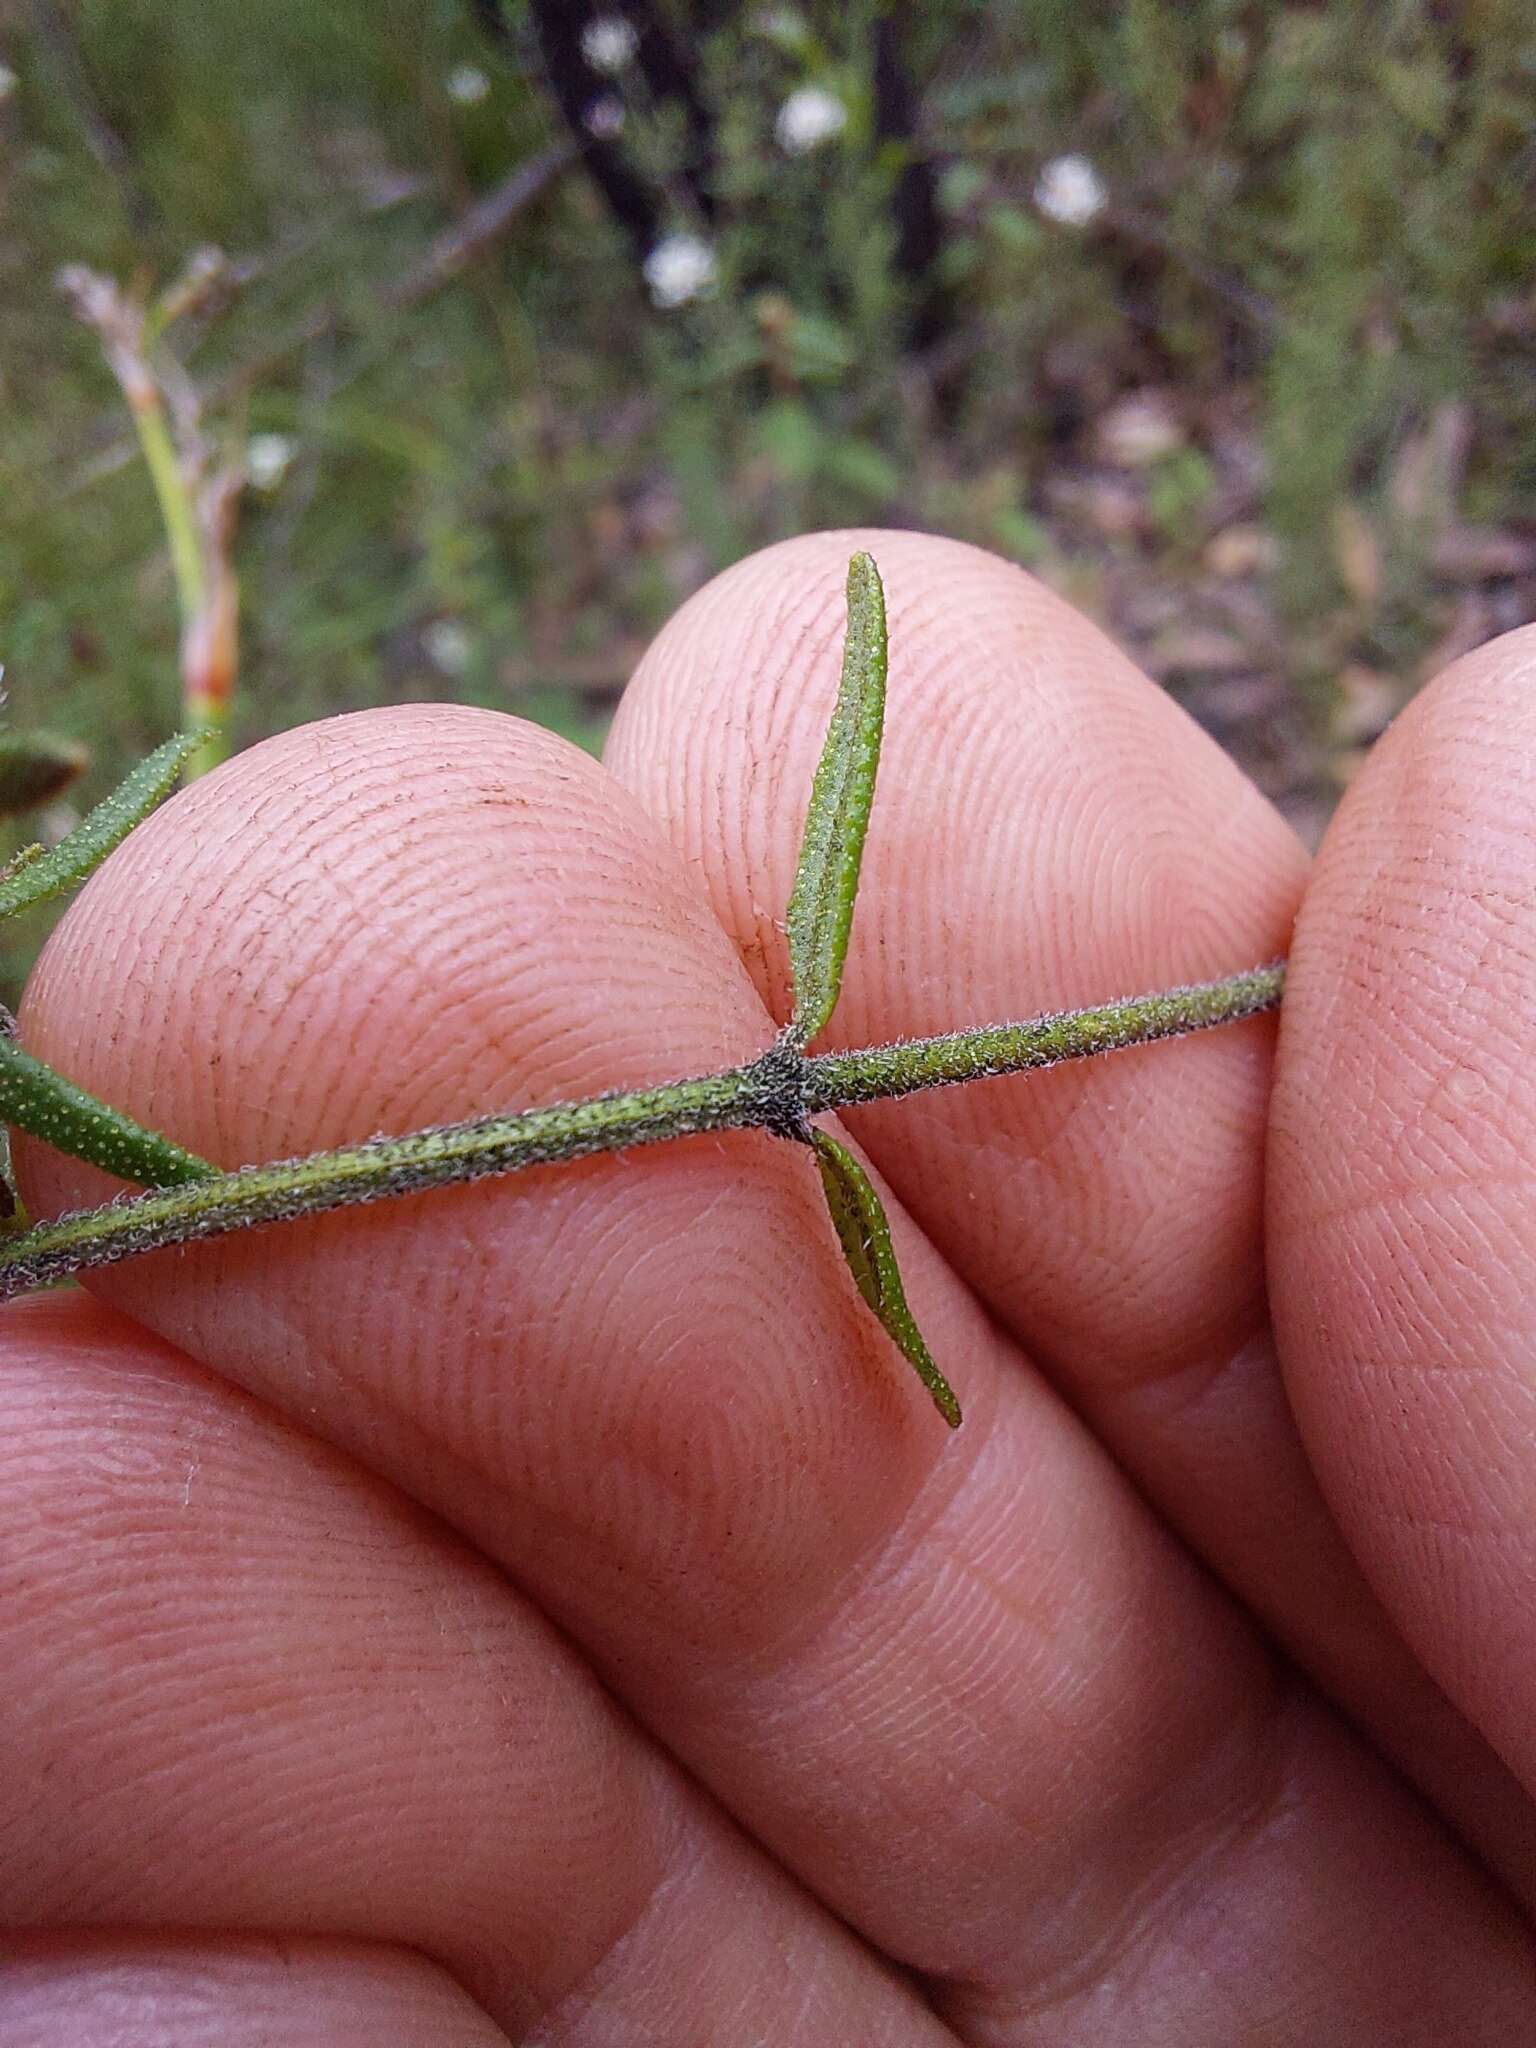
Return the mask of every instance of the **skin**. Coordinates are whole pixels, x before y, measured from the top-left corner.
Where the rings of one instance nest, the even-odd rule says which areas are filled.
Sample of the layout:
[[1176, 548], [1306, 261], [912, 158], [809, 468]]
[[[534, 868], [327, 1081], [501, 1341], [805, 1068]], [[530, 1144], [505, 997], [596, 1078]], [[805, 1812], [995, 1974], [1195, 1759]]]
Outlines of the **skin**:
[[[854, 1297], [802, 1151], [738, 1133], [311, 1220], [148, 1259], [0, 1315], [0, 1923], [0, 2039], [27, 2044], [462, 2043], [1198, 2048], [1250, 2044], [1507, 2044], [1536, 2020], [1536, 1405], [1528, 1305], [1535, 1296], [1536, 632], [1512, 635], [1455, 666], [1404, 714], [1353, 785], [1315, 868], [1241, 774], [1089, 625], [1022, 574], [974, 550], [904, 533], [800, 539], [742, 563], [685, 606], [640, 666], [600, 769], [546, 734], [487, 712], [420, 706], [335, 720], [269, 741], [172, 801], [98, 874], [61, 923], [27, 991], [22, 1042], [96, 1092], [225, 1166], [706, 1069], [760, 1050], [786, 1011], [782, 909], [836, 671], [846, 557], [868, 545], [887, 580], [893, 649], [888, 735], [841, 1006], [823, 1044], [855, 1045], [1200, 979], [1293, 951], [1283, 1020], [862, 1111], [844, 1129], [885, 1191], [915, 1313], [968, 1415], [953, 1438]], [[17, 1146], [26, 1202], [42, 1215], [106, 1194], [104, 1177], [29, 1141]]]

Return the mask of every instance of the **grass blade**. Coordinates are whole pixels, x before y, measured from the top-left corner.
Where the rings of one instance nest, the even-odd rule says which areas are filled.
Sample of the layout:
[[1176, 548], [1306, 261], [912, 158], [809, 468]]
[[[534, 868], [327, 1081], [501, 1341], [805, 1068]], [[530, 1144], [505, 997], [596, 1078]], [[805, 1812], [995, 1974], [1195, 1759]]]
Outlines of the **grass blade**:
[[0, 883], [0, 920], [67, 892], [85, 879], [171, 791], [186, 761], [200, 743], [202, 735], [184, 734], [165, 742], [134, 769], [114, 793], [93, 809], [60, 844], [9, 873]]
[[954, 1429], [962, 1420], [957, 1398], [937, 1366], [913, 1318], [906, 1299], [883, 1206], [867, 1175], [845, 1146], [818, 1127], [811, 1136], [831, 1217], [851, 1272], [861, 1294], [916, 1371], [947, 1424]]
[[839, 994], [880, 750], [887, 670], [887, 640], [884, 595], [877, 568], [868, 553], [858, 553], [850, 561], [847, 583], [848, 620], [839, 693], [815, 777], [787, 923], [795, 1002], [790, 1031], [795, 1042], [803, 1046], [828, 1023]]

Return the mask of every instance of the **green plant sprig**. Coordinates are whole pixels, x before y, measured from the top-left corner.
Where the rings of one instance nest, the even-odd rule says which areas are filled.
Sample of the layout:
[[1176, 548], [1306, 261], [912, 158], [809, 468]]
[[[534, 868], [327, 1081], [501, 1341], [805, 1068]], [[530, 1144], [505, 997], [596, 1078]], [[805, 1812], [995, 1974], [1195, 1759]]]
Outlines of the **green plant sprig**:
[[185, 733], [168, 740], [134, 768], [118, 788], [92, 810], [54, 848], [34, 853], [0, 879], [0, 919], [10, 917], [70, 891], [84, 880], [170, 792], [186, 764], [206, 735]]
[[[0, 1035], [0, 1120], [118, 1176], [150, 1187], [176, 1185], [215, 1173], [215, 1168], [99, 1100], [17, 1046], [9, 1036]], [[45, 903], [76, 888], [168, 794], [205, 735], [183, 734], [168, 740], [132, 770], [120, 787], [95, 807], [54, 848], [28, 847], [0, 875], [0, 921]]]
[[[789, 1024], [758, 1058], [711, 1074], [512, 1114], [495, 1115], [225, 1174], [132, 1124], [128, 1171], [153, 1191], [44, 1223], [0, 1246], [0, 1297], [138, 1255], [247, 1228], [630, 1148], [732, 1130], [756, 1129], [812, 1148], [836, 1234], [859, 1292], [922, 1380], [947, 1423], [959, 1425], [960, 1404], [930, 1354], [906, 1301], [886, 1215], [872, 1180], [845, 1146], [811, 1119], [846, 1107], [1108, 1053], [1256, 1015], [1279, 1004], [1286, 970], [1280, 962], [1209, 982], [1023, 1021], [849, 1051], [809, 1053], [806, 1042], [826, 1024], [838, 997], [878, 763], [887, 660], [883, 593], [874, 563], [862, 553], [849, 565], [849, 624], [837, 704], [816, 776], [788, 922], [794, 1004]], [[55, 1130], [40, 1133], [69, 1151], [80, 1149], [55, 1118]], [[77, 1111], [119, 1115], [75, 1090]], [[0, 1112], [11, 1113], [0, 1072]]]
[[[705, 1134], [749, 1128], [798, 1137], [809, 1116], [857, 1102], [891, 1099], [981, 1076], [954, 1071], [964, 1033], [870, 1048], [868, 1052], [793, 1056], [779, 1040], [756, 1060], [695, 1078], [507, 1115], [491, 1116], [225, 1174], [206, 1169], [187, 1183], [43, 1223], [0, 1250], [0, 1298], [84, 1270], [171, 1245], [467, 1181]], [[1277, 1003], [1284, 970], [1278, 965], [1211, 983], [1007, 1026], [1012, 1051], [981, 1070], [989, 1076], [1033, 1070], [1255, 1015]], [[855, 1074], [857, 1093], [844, 1093], [842, 1077]]]
[[[210, 1176], [216, 1168], [102, 1102], [0, 1033], [0, 1120], [108, 1172], [151, 1188], [168, 1188]], [[169, 793], [205, 735], [180, 732], [144, 760], [55, 847], [27, 846], [0, 874], [0, 921], [75, 890]]]

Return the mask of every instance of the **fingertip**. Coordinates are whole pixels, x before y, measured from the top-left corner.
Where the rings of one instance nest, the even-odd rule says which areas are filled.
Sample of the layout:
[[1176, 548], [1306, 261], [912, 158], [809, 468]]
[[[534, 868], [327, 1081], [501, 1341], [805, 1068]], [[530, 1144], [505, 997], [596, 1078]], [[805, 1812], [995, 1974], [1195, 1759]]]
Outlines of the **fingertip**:
[[1536, 1386], [1529, 1374], [1530, 1303], [1536, 1293], [1536, 1078], [1530, 1061], [1536, 1018], [1536, 628], [1522, 629], [1456, 662], [1408, 708], [1363, 766], [1326, 838], [1298, 921], [1283, 1012], [1269, 1142], [1268, 1209], [1272, 1293], [1290, 1393], [1316, 1466], [1348, 1537], [1418, 1655], [1512, 1765], [1536, 1784], [1528, 1676], [1536, 1638], [1536, 1482], [1527, 1447], [1536, 1435]]

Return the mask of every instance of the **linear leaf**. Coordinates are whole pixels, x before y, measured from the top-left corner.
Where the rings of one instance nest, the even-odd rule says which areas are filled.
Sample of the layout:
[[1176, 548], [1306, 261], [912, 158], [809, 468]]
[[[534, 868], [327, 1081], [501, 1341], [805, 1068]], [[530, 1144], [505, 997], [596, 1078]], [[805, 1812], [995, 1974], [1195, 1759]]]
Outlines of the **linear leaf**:
[[170, 792], [186, 760], [200, 743], [203, 735], [183, 734], [165, 742], [135, 768], [113, 794], [96, 807], [55, 847], [10, 872], [0, 883], [0, 918], [5, 918], [64, 893], [82, 882]]
[[7, 1039], [0, 1037], [0, 1120], [40, 1138], [59, 1150], [103, 1168], [121, 1178], [151, 1187], [177, 1186], [213, 1176], [216, 1168], [97, 1100]]
[[887, 669], [887, 639], [884, 594], [877, 568], [868, 553], [858, 553], [850, 561], [847, 582], [847, 625], [839, 693], [815, 777], [787, 923], [795, 1002], [791, 1033], [803, 1046], [827, 1024], [839, 995], [880, 751]]
[[913, 1318], [906, 1299], [883, 1206], [869, 1178], [845, 1146], [818, 1127], [811, 1133], [828, 1207], [851, 1272], [861, 1294], [916, 1371], [945, 1421], [954, 1429], [962, 1420], [957, 1398], [937, 1366]]

